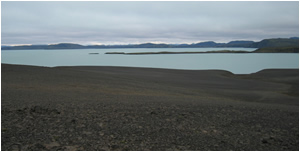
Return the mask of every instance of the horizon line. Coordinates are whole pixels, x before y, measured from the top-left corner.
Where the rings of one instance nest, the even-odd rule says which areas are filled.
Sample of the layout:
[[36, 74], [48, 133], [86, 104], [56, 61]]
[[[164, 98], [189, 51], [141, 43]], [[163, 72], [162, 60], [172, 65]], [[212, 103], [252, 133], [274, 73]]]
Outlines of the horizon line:
[[43, 45], [50, 45], [67, 44], [76, 44], [84, 46], [106, 46], [123, 45], [132, 45], [149, 44], [147, 43], [155, 44], [159, 44], [176, 45], [180, 45], [185, 44], [189, 45], [194, 44], [207, 42], [224, 43], [229, 43], [235, 41], [249, 41], [258, 42], [267, 39], [288, 39], [296, 37], [299, 38], [299, 36], [293, 36], [295, 37], [281, 38], [282, 37], [274, 38], [267, 38], [260, 40], [256, 41], [254, 40], [250, 40], [240, 39], [224, 42], [217, 42], [212, 40], [204, 41], [190, 42], [174, 43], [170, 43], [158, 41], [153, 41], [138, 43], [106, 43], [108, 44], [97, 42], [92, 42], [84, 44], [83, 43], [73, 42], [60, 42], [56, 43], [40, 44], [24, 44], [26, 43], [18, 44], [1, 44], [1, 48], [3, 46], [8, 46], [12, 47], [19, 46], [26, 46]]

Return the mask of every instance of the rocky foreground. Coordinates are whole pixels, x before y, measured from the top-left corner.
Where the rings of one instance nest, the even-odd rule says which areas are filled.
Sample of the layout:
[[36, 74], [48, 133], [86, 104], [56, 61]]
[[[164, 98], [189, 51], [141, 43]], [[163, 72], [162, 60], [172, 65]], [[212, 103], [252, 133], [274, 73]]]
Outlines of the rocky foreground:
[[276, 150], [299, 151], [299, 70], [265, 70], [249, 75], [235, 75], [227, 71], [215, 70], [176, 70], [141, 68], [111, 67], [59, 67], [51, 68], [2, 64], [1, 97], [1, 150], [140, 150]]

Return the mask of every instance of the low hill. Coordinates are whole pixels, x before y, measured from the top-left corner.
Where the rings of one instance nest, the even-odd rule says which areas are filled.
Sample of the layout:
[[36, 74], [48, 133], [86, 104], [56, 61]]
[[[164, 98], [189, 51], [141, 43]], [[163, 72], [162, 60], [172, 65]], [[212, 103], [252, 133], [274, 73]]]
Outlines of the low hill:
[[227, 42], [226, 47], [241, 47], [239, 46], [249, 47], [255, 42], [253, 41], [232, 41], [228, 43]]
[[205, 42], [202, 42], [190, 45], [190, 46], [195, 47], [218, 47], [219, 45], [219, 43], [215, 43], [214, 41], [209, 41]]
[[143, 44], [136, 45], [133, 47], [140, 48], [164, 48], [173, 47], [167, 44], [159, 44], [149, 43], [145, 43]]
[[274, 39], [265, 39], [259, 42], [257, 42], [253, 43], [250, 47], [259, 48], [267, 48], [274, 47], [272, 48], [277, 47], [299, 47], [299, 39], [289, 38], [278, 38]]
[[3, 47], [2, 45], [1, 49], [4, 50], [21, 50], [38, 49], [81, 49], [86, 47], [78, 44], [66, 43], [59, 43], [59, 44], [43, 45], [32, 45], [16, 46], [7, 46]]
[[48, 49], [80, 49], [85, 47], [83, 46], [78, 44], [66, 43], [60, 43], [58, 44], [49, 45], [45, 48]]
[[260, 48], [252, 52], [255, 53], [299, 53], [299, 47], [266, 47], [264, 48]]

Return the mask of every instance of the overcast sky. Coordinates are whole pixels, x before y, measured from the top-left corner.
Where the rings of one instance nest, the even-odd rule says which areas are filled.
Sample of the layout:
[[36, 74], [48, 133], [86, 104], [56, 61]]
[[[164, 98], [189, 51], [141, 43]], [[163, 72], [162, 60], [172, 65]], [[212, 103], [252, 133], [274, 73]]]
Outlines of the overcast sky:
[[299, 1], [287, 2], [261, 2], [257, 1], [247, 2], [204, 2], [200, 1], [192, 2], [99, 2], [58, 2], [16, 2], [2, 1], [1, 12], [1, 37], [2, 45], [21, 44], [50, 44], [64, 42], [84, 44], [132, 44], [149, 42], [164, 43], [190, 43], [206, 41], [224, 42], [228, 42], [232, 40], [250, 40], [259, 41], [266, 38], [276, 38], [281, 37], [286, 38], [295, 36], [299, 36]]

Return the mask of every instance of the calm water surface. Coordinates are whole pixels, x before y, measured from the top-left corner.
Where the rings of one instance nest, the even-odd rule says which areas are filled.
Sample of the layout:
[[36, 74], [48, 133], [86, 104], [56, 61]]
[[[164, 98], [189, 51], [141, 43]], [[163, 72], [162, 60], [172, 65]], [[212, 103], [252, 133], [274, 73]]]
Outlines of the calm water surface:
[[[228, 50], [239, 50], [252, 51], [256, 48], [157, 48], [153, 49], [147, 48], [137, 48], [135, 49], [88, 49], [66, 50], [9, 50], [1, 51], [1, 63], [44, 66], [50, 67], [59, 66], [76, 66], [80, 65], [101, 66], [118, 66], [141, 67], [168, 68], [173, 69], [187, 69], [192, 70], [215, 69], [220, 69], [230, 71], [236, 74], [244, 74], [256, 72], [263, 69], [282, 68], [299, 68], [299, 53], [262, 53], [240, 54], [224, 54], [220, 53], [212, 54], [167, 54], [145, 55], [139, 55], [105, 54], [105, 52], [151, 52], [170, 51], [174, 52], [195, 51]], [[100, 53], [93, 55], [88, 53]]]

